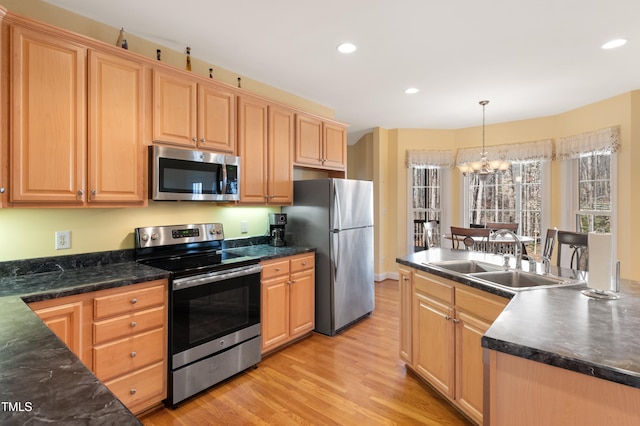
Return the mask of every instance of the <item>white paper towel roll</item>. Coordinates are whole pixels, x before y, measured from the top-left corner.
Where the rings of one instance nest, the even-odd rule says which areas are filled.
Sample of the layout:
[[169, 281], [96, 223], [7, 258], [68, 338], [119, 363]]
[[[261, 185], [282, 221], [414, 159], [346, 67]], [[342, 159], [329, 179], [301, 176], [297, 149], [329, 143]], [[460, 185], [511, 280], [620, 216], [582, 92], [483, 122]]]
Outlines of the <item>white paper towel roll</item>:
[[605, 291], [611, 290], [611, 285], [613, 273], [612, 238], [610, 233], [603, 233], [589, 232], [588, 237], [589, 262], [588, 279], [588, 287], [593, 289]]

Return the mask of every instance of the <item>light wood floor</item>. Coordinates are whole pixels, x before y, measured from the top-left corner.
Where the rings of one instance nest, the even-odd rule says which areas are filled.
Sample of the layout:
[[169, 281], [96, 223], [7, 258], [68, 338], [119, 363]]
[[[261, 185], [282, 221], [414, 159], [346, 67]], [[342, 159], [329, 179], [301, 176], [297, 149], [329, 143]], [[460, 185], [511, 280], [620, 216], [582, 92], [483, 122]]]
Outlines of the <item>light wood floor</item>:
[[242, 373], [181, 405], [175, 410], [166, 408], [144, 416], [141, 421], [146, 425], [340, 425], [471, 425], [466, 419], [427, 386], [406, 370], [398, 355], [398, 332], [399, 298], [396, 280], [388, 280], [376, 284], [376, 306], [373, 314], [333, 338], [315, 333], [309, 337], [264, 358], [257, 368]]

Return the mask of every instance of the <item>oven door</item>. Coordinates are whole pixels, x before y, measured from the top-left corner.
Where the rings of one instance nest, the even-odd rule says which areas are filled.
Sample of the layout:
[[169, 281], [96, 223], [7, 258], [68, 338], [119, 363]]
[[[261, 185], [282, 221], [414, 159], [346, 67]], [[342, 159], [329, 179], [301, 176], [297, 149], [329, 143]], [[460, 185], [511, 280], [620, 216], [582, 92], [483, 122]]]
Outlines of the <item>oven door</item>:
[[243, 341], [260, 335], [260, 265], [251, 265], [193, 277], [180, 278], [173, 280], [170, 304], [170, 345], [172, 364], [171, 369], [174, 370], [197, 360], [228, 349]]

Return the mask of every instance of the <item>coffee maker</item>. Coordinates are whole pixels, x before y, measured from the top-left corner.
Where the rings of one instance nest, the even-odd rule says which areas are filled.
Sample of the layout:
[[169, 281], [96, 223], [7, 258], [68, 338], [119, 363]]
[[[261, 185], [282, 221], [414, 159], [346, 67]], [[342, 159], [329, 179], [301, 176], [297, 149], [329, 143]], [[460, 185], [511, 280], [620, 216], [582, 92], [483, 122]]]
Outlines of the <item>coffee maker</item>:
[[271, 236], [271, 240], [270, 245], [280, 247], [287, 245], [284, 239], [285, 233], [285, 226], [287, 222], [287, 215], [282, 213], [269, 213], [269, 235]]

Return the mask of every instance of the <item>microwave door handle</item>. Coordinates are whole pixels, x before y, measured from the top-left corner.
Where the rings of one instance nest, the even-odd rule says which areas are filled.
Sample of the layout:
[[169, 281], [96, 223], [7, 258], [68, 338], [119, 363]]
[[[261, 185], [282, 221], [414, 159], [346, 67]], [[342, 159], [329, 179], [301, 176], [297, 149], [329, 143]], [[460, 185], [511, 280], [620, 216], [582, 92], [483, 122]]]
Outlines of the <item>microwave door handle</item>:
[[223, 178], [222, 183], [221, 194], [226, 194], [227, 192], [227, 178], [228, 180], [227, 173], [227, 168], [226, 164], [223, 164], [222, 167], [222, 174]]

